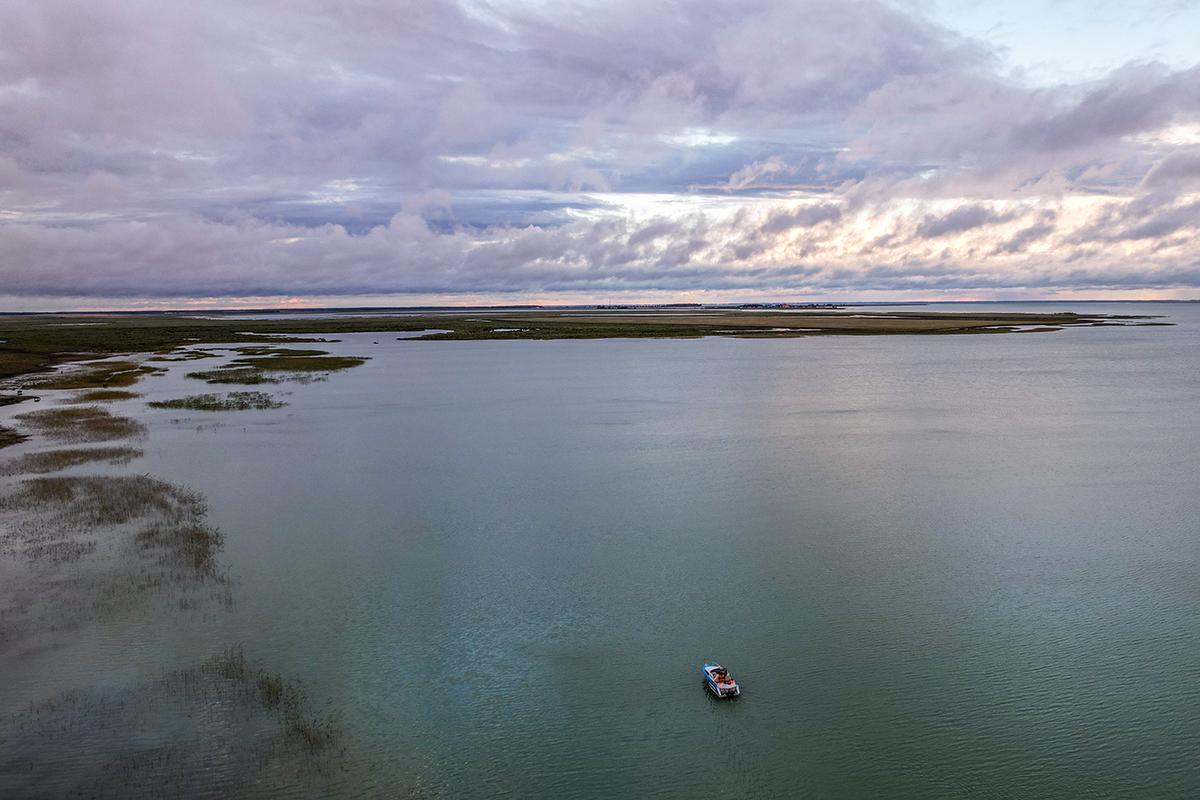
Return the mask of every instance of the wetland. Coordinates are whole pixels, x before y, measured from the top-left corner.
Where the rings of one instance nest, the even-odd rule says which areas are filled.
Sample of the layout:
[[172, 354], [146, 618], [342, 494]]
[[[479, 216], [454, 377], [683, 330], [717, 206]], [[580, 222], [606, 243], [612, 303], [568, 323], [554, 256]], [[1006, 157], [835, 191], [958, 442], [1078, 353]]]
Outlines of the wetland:
[[[521, 311], [243, 320], [162, 315], [86, 315], [80, 328], [49, 316], [0, 317], [5, 395], [22, 399], [0, 410], [0, 555], [0, 794], [487, 797], [868, 796], [1195, 796], [1200, 661], [1196, 474], [1200, 474], [1200, 314], [1195, 304], [1042, 304], [807, 313]], [[745, 694], [721, 705], [704, 694], [698, 664], [715, 658], [735, 670]], [[204, 391], [212, 377], [271, 390]], [[613, 691], [613, 664], [638, 690]]]

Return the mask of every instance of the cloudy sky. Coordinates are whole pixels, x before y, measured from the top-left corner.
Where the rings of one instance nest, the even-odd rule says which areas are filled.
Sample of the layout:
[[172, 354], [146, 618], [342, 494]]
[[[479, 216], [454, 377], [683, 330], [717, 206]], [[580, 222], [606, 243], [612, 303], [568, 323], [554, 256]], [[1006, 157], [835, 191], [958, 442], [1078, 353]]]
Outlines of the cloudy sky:
[[784, 299], [1195, 298], [1200, 286], [1200, 0], [904, 0], [606, 1], [264, 0], [0, 0], [0, 310], [114, 307], [708, 301]]

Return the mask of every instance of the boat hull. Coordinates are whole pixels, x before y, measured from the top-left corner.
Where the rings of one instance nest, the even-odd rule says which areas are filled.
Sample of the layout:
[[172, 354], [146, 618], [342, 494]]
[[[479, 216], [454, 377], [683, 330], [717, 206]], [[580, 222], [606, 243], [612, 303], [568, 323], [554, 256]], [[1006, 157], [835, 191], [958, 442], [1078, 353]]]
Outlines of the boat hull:
[[718, 670], [724, 670], [719, 664], [704, 664], [702, 670], [707, 688], [719, 699], [730, 699], [740, 695], [740, 686], [731, 677], [723, 682], [718, 682], [713, 673]]

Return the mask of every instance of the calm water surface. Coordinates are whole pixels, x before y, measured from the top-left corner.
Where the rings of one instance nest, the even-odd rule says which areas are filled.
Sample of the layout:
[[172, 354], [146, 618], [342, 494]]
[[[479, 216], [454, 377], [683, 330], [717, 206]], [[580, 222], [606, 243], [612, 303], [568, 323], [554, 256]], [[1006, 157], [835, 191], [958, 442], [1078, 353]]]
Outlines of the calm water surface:
[[[1084, 312], [1166, 313], [1177, 327], [1101, 328], [1003, 336], [491, 342], [398, 342], [393, 334], [347, 335], [329, 349], [372, 359], [323, 383], [283, 386], [289, 406], [277, 411], [207, 414], [116, 406], [148, 421], [147, 457], [132, 468], [189, 485], [207, 495], [212, 520], [227, 534], [223, 560], [235, 578], [235, 608], [180, 623], [178, 615], [144, 615], [94, 629], [69, 650], [3, 662], [2, 713], [82, 683], [121, 685], [196, 660], [237, 641], [270, 668], [303, 678], [312, 695], [341, 716], [349, 756], [344, 793], [387, 796], [408, 787], [433, 797], [1196, 797], [1200, 782], [1200, 305], [1085, 305]], [[740, 700], [718, 704], [703, 691], [698, 665], [709, 658], [724, 661], [744, 685]], [[193, 362], [144, 382], [148, 400], [208, 390], [182, 373], [213, 362]]]

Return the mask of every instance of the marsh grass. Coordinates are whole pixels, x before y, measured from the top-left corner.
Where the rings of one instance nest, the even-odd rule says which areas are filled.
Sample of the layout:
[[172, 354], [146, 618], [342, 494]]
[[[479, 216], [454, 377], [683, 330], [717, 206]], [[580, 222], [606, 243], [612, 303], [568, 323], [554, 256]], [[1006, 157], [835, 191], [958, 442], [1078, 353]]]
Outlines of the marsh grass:
[[244, 346], [231, 349], [243, 356], [255, 356], [259, 357], [272, 356], [304, 357], [323, 356], [328, 355], [328, 351], [315, 349], [286, 348], [267, 346]]
[[268, 377], [260, 370], [248, 367], [231, 368], [226, 367], [212, 370], [200, 371], [187, 373], [186, 377], [205, 381], [210, 384], [228, 384], [247, 385], [274, 384], [284, 382], [281, 377]]
[[[764, 327], [768, 317], [779, 317], [769, 327], [802, 328], [821, 326], [821, 335], [917, 334], [931, 332], [966, 332], [964, 325], [1014, 326], [1049, 325], [1087, 325], [1092, 323], [1135, 324], [1150, 317], [1130, 315], [1025, 314], [948, 314], [940, 312], [892, 312], [870, 313], [857, 310], [790, 313], [786, 315], [736, 310], [711, 310], [690, 318], [652, 311], [556, 312], [546, 308], [488, 313], [486, 320], [433, 312], [423, 316], [387, 317], [336, 316], [306, 319], [268, 318], [248, 323], [237, 318], [198, 318], [176, 313], [65, 315], [37, 314], [0, 317], [0, 377], [26, 375], [34, 382], [55, 365], [106, 355], [136, 352], [168, 353], [180, 347], [206, 345], [211, 349], [234, 342], [269, 348], [288, 343], [320, 343], [325, 335], [354, 332], [409, 332], [444, 330], [412, 341], [431, 342], [448, 340], [685, 337], [712, 335], [712, 330], [748, 321], [750, 327]], [[957, 330], [946, 331], [946, 320], [963, 320]], [[779, 337], [797, 334], [778, 331]], [[516, 329], [498, 332], [497, 327]]]
[[250, 357], [235, 359], [233, 363], [246, 365], [264, 371], [308, 372], [313, 371], [325, 372], [346, 369], [362, 365], [368, 359], [361, 357], [325, 356], [294, 356], [276, 355], [265, 357]]
[[28, 453], [12, 461], [0, 466], [0, 475], [8, 475], [53, 472], [92, 462], [103, 462], [113, 465], [124, 465], [143, 455], [143, 450], [129, 447], [101, 447], [94, 448], [66, 449]]
[[63, 476], [30, 478], [23, 481], [17, 491], [0, 500], [0, 509], [31, 510], [50, 507], [59, 513], [61, 520], [69, 524], [89, 527], [121, 525], [139, 517], [155, 514], [175, 523], [203, 515], [207, 511], [202, 497], [197, 493], [145, 475], [124, 475], [120, 476]]
[[286, 679], [282, 674], [264, 669], [248, 661], [240, 645], [229, 648], [191, 669], [175, 674], [175, 681], [186, 684], [202, 683], [215, 678], [238, 689], [242, 703], [251, 708], [274, 712], [283, 724], [283, 733], [309, 755], [319, 754], [335, 742], [339, 736], [339, 727], [334, 716], [314, 714], [306, 691], [300, 682]]
[[147, 359], [147, 361], [158, 362], [183, 362], [216, 358], [220, 358], [220, 354], [203, 350], [196, 350], [182, 349], [163, 353], [157, 354]]
[[213, 385], [253, 385], [291, 383], [305, 384], [327, 380], [328, 373], [311, 371], [268, 373], [262, 369], [235, 362], [230, 365], [211, 370], [188, 373], [185, 377], [202, 380]]
[[[0, 649], [29, 635], [54, 631], [69, 631], [88, 623], [131, 611], [155, 596], [176, 600], [181, 608], [198, 608], [213, 602], [231, 604], [228, 582], [217, 561], [224, 537], [207, 523], [204, 498], [190, 490], [144, 475], [100, 476], [43, 476], [25, 479], [0, 499], [0, 555], [19, 556], [42, 566], [14, 573], [16, 583], [0, 596]], [[83, 561], [69, 569], [57, 567], [65, 561]]]
[[340, 746], [341, 728], [332, 714], [318, 712], [301, 684], [246, 660], [240, 647], [233, 647], [201, 662], [122, 689], [77, 689], [31, 705], [25, 711], [0, 719], [0, 796], [73, 796], [88, 797], [177, 796], [229, 797], [291, 795], [302, 786], [304, 796], [340, 796], [346, 793], [346, 751]]
[[15, 445], [27, 440], [28, 436], [8, 427], [0, 426], [0, 448]]
[[156, 523], [144, 528], [137, 533], [137, 542], [143, 550], [161, 553], [161, 558], [169, 563], [176, 562], [185, 566], [198, 576], [211, 576], [216, 574], [216, 556], [223, 542], [223, 536], [217, 530], [202, 524]]
[[175, 409], [207, 411], [258, 410], [283, 408], [287, 404], [264, 392], [230, 392], [223, 396], [216, 394], [203, 394], [165, 401], [154, 401], [147, 403], [151, 407], [161, 409]]
[[145, 426], [129, 418], [116, 416], [96, 405], [79, 408], [56, 408], [24, 413], [16, 416], [16, 420], [51, 438], [65, 441], [82, 442], [97, 442], [139, 436], [145, 433]]
[[81, 368], [55, 375], [31, 380], [29, 384], [30, 388], [52, 390], [91, 389], [111, 389], [131, 386], [146, 375], [159, 374], [165, 371], [161, 368], [143, 365], [128, 361], [114, 361], [83, 365]]
[[65, 402], [80, 404], [84, 403], [109, 402], [133, 399], [141, 396], [137, 393], [123, 390], [111, 389], [101, 389], [81, 392]]

